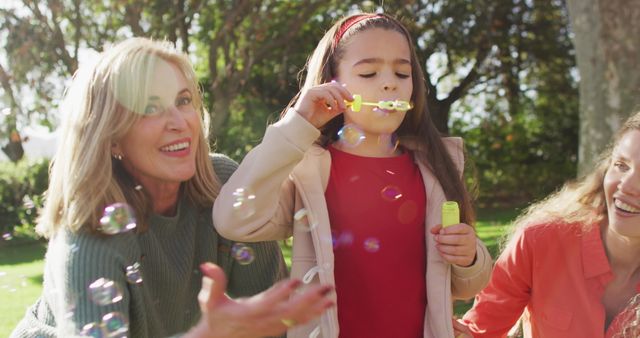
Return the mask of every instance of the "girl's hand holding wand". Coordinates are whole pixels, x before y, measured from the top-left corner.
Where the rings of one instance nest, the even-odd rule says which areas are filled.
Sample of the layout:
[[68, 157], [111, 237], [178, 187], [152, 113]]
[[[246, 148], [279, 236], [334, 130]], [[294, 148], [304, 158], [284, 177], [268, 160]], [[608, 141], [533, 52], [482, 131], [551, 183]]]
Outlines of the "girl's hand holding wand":
[[331, 82], [319, 85], [303, 90], [300, 95], [294, 106], [295, 110], [308, 121], [317, 128], [320, 128], [330, 120], [347, 109], [345, 100], [352, 101], [353, 97], [345, 87], [336, 81]]

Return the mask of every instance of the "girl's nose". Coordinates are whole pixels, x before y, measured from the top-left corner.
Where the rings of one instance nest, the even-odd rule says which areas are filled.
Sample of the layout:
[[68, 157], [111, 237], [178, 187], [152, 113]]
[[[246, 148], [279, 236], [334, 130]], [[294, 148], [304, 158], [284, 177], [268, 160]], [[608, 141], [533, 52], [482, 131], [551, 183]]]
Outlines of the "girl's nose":
[[394, 90], [398, 87], [397, 86], [395, 83], [391, 81], [386, 81], [383, 86], [383, 90], [386, 91]]

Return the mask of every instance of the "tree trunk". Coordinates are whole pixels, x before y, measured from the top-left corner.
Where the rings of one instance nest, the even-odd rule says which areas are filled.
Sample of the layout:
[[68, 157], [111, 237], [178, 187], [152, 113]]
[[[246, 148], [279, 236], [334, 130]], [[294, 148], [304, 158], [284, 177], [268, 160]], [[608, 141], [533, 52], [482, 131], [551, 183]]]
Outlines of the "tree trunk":
[[577, 62], [580, 74], [580, 130], [578, 176], [590, 171], [597, 159], [598, 154], [605, 148], [614, 133], [628, 116], [639, 108], [640, 100], [640, 58], [640, 1], [616, 0], [568, 0], [568, 7], [574, 34]]

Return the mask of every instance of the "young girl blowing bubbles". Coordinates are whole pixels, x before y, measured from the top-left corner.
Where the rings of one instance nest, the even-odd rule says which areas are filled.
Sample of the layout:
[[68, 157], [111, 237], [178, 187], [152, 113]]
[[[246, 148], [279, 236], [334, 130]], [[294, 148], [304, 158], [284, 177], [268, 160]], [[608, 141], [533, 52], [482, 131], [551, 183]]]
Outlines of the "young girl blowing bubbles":
[[[289, 330], [289, 337], [454, 337], [452, 298], [471, 298], [488, 283], [492, 261], [484, 245], [476, 238], [472, 206], [462, 179], [463, 157], [461, 138], [440, 138], [429, 116], [423, 75], [407, 30], [396, 20], [384, 14], [356, 14], [340, 20], [324, 36], [309, 60], [306, 81], [279, 121], [268, 127], [262, 143], [249, 153], [221, 191], [213, 210], [214, 223], [220, 233], [234, 240], [253, 241], [293, 238], [292, 277], [301, 278], [307, 283], [335, 284], [337, 308], [329, 309], [321, 319]], [[441, 205], [447, 199], [460, 203], [461, 223], [445, 228], [441, 226]], [[283, 323], [291, 325], [291, 320], [283, 317]]]

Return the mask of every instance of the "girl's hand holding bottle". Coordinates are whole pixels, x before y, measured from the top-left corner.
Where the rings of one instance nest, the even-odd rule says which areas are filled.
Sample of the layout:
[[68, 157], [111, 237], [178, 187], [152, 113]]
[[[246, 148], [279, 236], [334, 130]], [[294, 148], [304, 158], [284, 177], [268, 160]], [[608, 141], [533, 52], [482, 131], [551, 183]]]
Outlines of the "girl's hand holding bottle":
[[431, 233], [435, 235], [435, 239], [437, 243], [437, 248], [444, 260], [449, 263], [464, 267], [471, 266], [474, 262], [476, 251], [476, 245], [477, 239], [475, 231], [471, 226], [464, 223], [460, 223], [445, 227], [439, 224], [430, 229]]
[[295, 110], [308, 121], [317, 128], [321, 127], [334, 117], [346, 110], [347, 106], [345, 102], [354, 100], [351, 94], [343, 85], [335, 81], [319, 85], [303, 90], [294, 106]]

